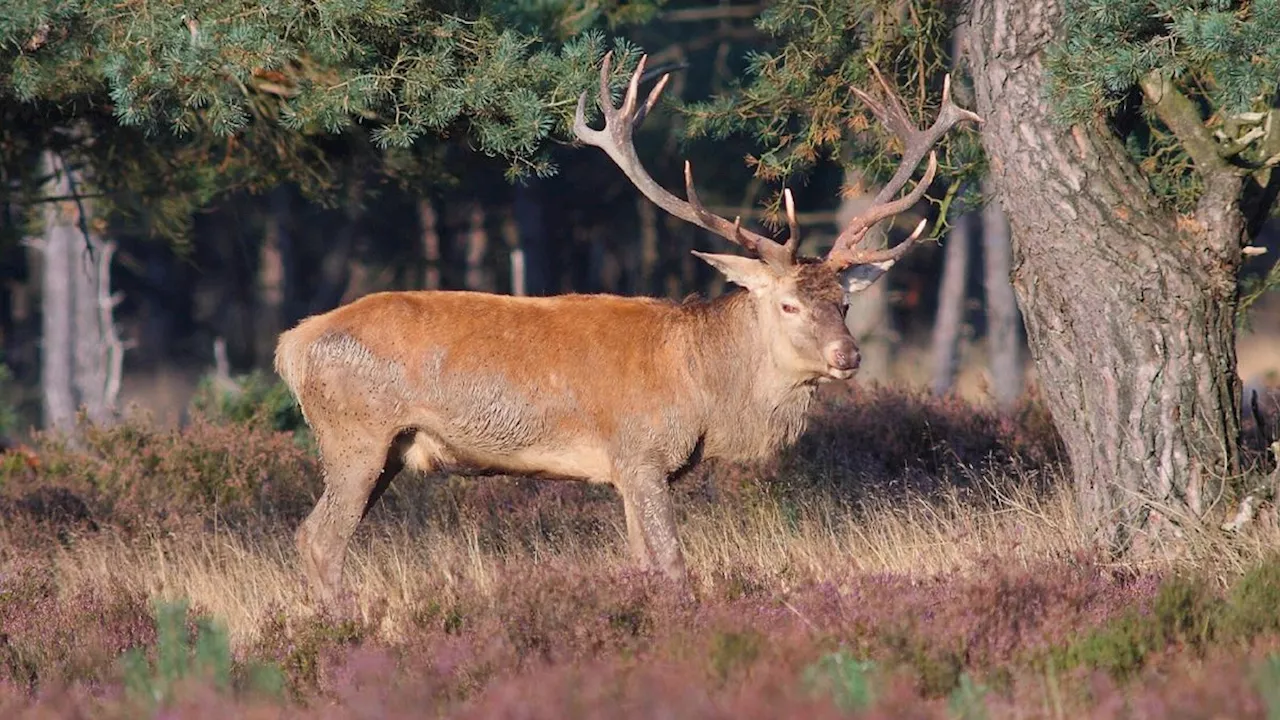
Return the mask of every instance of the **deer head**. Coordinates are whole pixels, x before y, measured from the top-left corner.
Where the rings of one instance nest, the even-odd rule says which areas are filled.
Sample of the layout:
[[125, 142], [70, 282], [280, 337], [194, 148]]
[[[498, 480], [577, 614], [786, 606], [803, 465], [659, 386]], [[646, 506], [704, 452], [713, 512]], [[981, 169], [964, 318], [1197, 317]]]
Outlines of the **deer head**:
[[[914, 246], [927, 224], [922, 220], [908, 239], [891, 249], [865, 250], [858, 246], [875, 224], [909, 209], [924, 195], [938, 167], [933, 147], [954, 125], [966, 119], [981, 123], [981, 117], [951, 102], [949, 74], [944, 81], [941, 111], [931, 127], [918, 131], [896, 94], [872, 64], [882, 94], [879, 98], [856, 88], [852, 90], [903, 143], [905, 150], [900, 166], [869, 207], [847, 223], [824, 258], [799, 257], [800, 230], [790, 189], [783, 190], [790, 235], [782, 243], [741, 227], [740, 217], [731, 222], [707, 210], [696, 195], [690, 162], [685, 163], [686, 200], [682, 200], [659, 185], [642, 166], [634, 148], [633, 133], [656, 104], [670, 76], [665, 73], [640, 105], [639, 86], [647, 58], [642, 56], [632, 76], [620, 108], [613, 105], [608, 84], [611, 52], [603, 58], [598, 101], [606, 122], [601, 130], [586, 125], [586, 91], [579, 98], [574, 125], [575, 136], [583, 143], [603, 149], [643, 195], [670, 214], [723, 237], [747, 251], [748, 256], [693, 252], [745, 290], [755, 302], [760, 336], [777, 368], [800, 380], [849, 379], [860, 364], [858, 349], [844, 322], [849, 296], [872, 285]], [[909, 194], [894, 200], [927, 152], [930, 158], [924, 175]]]

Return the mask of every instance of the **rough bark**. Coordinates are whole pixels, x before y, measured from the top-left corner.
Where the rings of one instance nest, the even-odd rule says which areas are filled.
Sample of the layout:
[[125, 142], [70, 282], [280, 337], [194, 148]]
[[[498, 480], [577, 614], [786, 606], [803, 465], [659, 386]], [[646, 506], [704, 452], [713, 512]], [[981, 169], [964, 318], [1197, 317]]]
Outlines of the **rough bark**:
[[965, 213], [957, 218], [949, 233], [944, 249], [944, 263], [938, 298], [938, 305], [932, 339], [933, 373], [931, 388], [934, 395], [944, 395], [952, 389], [957, 371], [959, 342], [965, 313], [968, 268], [974, 218], [971, 213]]
[[[1011, 280], [1012, 258], [1008, 223], [998, 200], [993, 199], [984, 206], [982, 214], [982, 233], [984, 253], [984, 284], [988, 366], [991, 379], [991, 393], [998, 407], [1004, 410], [1010, 409], [1022, 394], [1024, 381], [1021, 354], [1021, 318]], [[992, 189], [988, 180], [984, 188], [984, 195], [991, 197]]]
[[1081, 507], [1112, 553], [1153, 550], [1182, 536], [1177, 528], [1198, 526], [1218, 495], [1221, 478], [1236, 471], [1239, 427], [1233, 320], [1242, 223], [1239, 207], [1240, 180], [1229, 175], [1213, 177], [1195, 218], [1181, 218], [1158, 204], [1144, 177], [1103, 121], [1068, 127], [1053, 122], [1040, 55], [1057, 30], [1062, 8], [1050, 0], [971, 0], [967, 52], [975, 81], [977, 112], [986, 119], [981, 136], [1010, 226], [1014, 257], [1013, 275], [1043, 396], [1066, 445]]

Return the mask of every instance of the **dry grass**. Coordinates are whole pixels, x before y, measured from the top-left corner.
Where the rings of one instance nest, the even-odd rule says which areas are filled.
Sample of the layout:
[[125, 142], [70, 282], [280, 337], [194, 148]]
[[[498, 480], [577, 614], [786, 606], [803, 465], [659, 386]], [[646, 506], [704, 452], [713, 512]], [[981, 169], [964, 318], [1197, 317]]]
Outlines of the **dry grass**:
[[[750, 505], [710, 506], [686, 515], [680, 529], [689, 567], [702, 593], [715, 593], [736, 577], [768, 578], [779, 593], [799, 585], [841, 581], [857, 574], [887, 573], [924, 576], [967, 571], [993, 557], [1018, 566], [1068, 555], [1087, 543], [1065, 494], [1038, 495], [1028, 490], [1004, 490], [985, 508], [966, 503], [953, 493], [936, 502], [915, 501], [905, 505], [877, 502], [852, 512], [818, 501], [795, 505], [766, 499]], [[126, 539], [111, 532], [88, 538], [57, 551], [52, 565], [60, 591], [70, 596], [90, 587], [167, 599], [189, 598], [193, 606], [225, 621], [238, 648], [257, 640], [262, 621], [278, 609], [295, 618], [312, 615], [289, 532], [282, 527], [273, 533], [199, 532], [184, 535], [151, 533]], [[605, 576], [630, 569], [619, 510], [614, 542], [590, 544], [571, 536], [554, 541], [508, 542], [503, 551], [485, 547], [477, 521], [467, 519], [450, 531], [384, 516], [364, 527], [353, 542], [347, 566], [347, 577], [364, 618], [381, 617], [383, 637], [394, 641], [401, 626], [427, 602], [447, 602], [463, 591], [491, 598], [504, 579], [550, 566], [588, 568]], [[504, 531], [527, 538], [521, 527], [508, 527]]]

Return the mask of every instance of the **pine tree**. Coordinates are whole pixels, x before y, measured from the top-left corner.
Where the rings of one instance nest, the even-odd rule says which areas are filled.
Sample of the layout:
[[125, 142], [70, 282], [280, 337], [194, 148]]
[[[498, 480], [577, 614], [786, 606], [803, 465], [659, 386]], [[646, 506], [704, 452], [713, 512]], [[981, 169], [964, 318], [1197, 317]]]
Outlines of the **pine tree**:
[[39, 183], [31, 174], [41, 150], [69, 153], [91, 168], [95, 186], [114, 211], [129, 211], [149, 228], [174, 237], [183, 234], [193, 211], [228, 189], [261, 190], [287, 178], [318, 199], [330, 196], [345, 157], [364, 157], [400, 175], [429, 172], [435, 146], [457, 142], [508, 163], [510, 177], [554, 173], [548, 146], [568, 136], [576, 96], [593, 82], [600, 57], [612, 46], [620, 60], [619, 82], [638, 54], [624, 41], [608, 43], [597, 25], [647, 18], [652, 4], [600, 5], [588, 11], [566, 3], [455, 3], [438, 0], [290, 0], [264, 4], [230, 0], [202, 0], [186, 3], [53, 2], [49, 0], [18, 0], [0, 14], [0, 164], [10, 177], [26, 177], [26, 201]]
[[[972, 85], [975, 110], [986, 119], [980, 133], [985, 161], [973, 159], [960, 135], [953, 135], [948, 176], [954, 181], [989, 171], [1009, 217], [1015, 256], [1015, 283], [1042, 392], [1069, 451], [1077, 492], [1102, 541], [1117, 553], [1163, 546], [1202, 526], [1225, 482], [1239, 476], [1239, 392], [1234, 341], [1235, 320], [1261, 289], [1252, 286], [1242, 303], [1238, 283], [1243, 248], [1277, 209], [1280, 158], [1280, 2], [1214, 0], [971, 0], [962, 4], [923, 0], [859, 3], [779, 0], [758, 21], [776, 37], [777, 49], [751, 57], [749, 79], [732, 93], [692, 109], [697, 133], [752, 132], [763, 148], [754, 159], [757, 176], [773, 179], [804, 171], [841, 143], [851, 144], [874, 171], [891, 148], [848, 89], [866, 83], [867, 60], [890, 73], [923, 120], [947, 67], [957, 63], [969, 77], [957, 77], [960, 92]], [[946, 37], [960, 32], [964, 57], [948, 58]]]

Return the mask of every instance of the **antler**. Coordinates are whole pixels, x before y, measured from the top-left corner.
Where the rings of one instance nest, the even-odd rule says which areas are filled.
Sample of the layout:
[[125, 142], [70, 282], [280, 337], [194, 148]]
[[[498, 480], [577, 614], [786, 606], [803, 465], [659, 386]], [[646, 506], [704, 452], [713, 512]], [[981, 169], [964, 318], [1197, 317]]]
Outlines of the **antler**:
[[[927, 130], [918, 130], [906, 112], [898, 95], [893, 91], [872, 62], [871, 69], [883, 91], [883, 102], [855, 87], [852, 91], [866, 103], [879, 120], [902, 141], [905, 149], [901, 162], [891, 179], [876, 195], [871, 206], [851, 220], [838, 236], [826, 259], [827, 263], [841, 269], [858, 264], [880, 263], [899, 259], [913, 247], [923, 230], [923, 222], [907, 240], [892, 248], [881, 250], [867, 250], [856, 247], [871, 227], [881, 220], [907, 210], [921, 198], [933, 180], [937, 167], [936, 153], [931, 149], [952, 127], [965, 120], [984, 122], [980, 116], [953, 103], [950, 93], [950, 74], [945, 75], [939, 115]], [[930, 158], [924, 175], [911, 192], [898, 200], [890, 201], [904, 186], [927, 152]]]
[[649, 94], [643, 105], [637, 106], [639, 82], [644, 71], [647, 56], [642, 56], [631, 78], [621, 108], [615, 108], [610, 98], [608, 79], [612, 52], [604, 56], [600, 76], [599, 104], [605, 119], [605, 127], [598, 130], [588, 127], [585, 115], [587, 96], [585, 91], [579, 98], [574, 124], [575, 136], [584, 143], [603, 149], [640, 192], [666, 212], [719, 235], [753, 253], [775, 268], [785, 268], [794, 264], [800, 239], [800, 232], [790, 191], [784, 191], [790, 231], [788, 239], [782, 243], [742, 228], [739, 217], [732, 222], [709, 211], [702, 205], [695, 191], [690, 162], [685, 162], [686, 201], [678, 198], [659, 185], [647, 172], [638, 158], [633, 143], [633, 133], [656, 103], [669, 78], [669, 74], [664, 74]]

